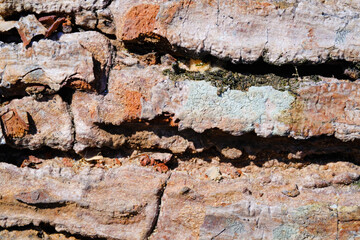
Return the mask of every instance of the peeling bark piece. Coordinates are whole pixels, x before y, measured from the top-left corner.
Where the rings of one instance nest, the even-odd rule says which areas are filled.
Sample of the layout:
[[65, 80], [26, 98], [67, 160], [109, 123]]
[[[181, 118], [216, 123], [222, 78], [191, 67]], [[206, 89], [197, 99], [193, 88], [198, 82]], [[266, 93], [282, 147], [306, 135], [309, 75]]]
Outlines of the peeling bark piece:
[[266, 61], [273, 64], [300, 63], [305, 61], [314, 63], [325, 62], [331, 59], [335, 60], [342, 59], [349, 61], [359, 61], [359, 21], [358, 14], [360, 7], [359, 1], [345, 1], [340, 2], [332, 1], [305, 0], [295, 1], [290, 0], [282, 1], [241, 1], [237, 0], [197, 1], [186, 0], [178, 1], [158, 1], [152, 4], [144, 0], [135, 2], [131, 1], [115, 0], [109, 7], [114, 17], [118, 39], [128, 40], [136, 38], [140, 34], [146, 34], [153, 33], [165, 38], [174, 46], [201, 54], [205, 52], [222, 59], [228, 59], [236, 63], [240, 62], [251, 63], [262, 57]]
[[[103, 93], [106, 89], [110, 70], [113, 60], [113, 54], [114, 50], [109, 40], [101, 34], [97, 32], [93, 31], [89, 31], [85, 32], [68, 34], [63, 35], [60, 39], [60, 41], [69, 42], [69, 43], [78, 41], [81, 46], [85, 49], [92, 54], [94, 67], [93, 65], [95, 81], [91, 83], [91, 87], [95, 89], [100, 93]], [[86, 88], [88, 86], [80, 85], [80, 87], [83, 86]], [[89, 82], [85, 79], [84, 83]]]
[[[74, 146], [74, 150], [79, 153], [83, 151], [87, 148], [92, 148], [96, 147], [99, 148], [103, 147], [118, 148], [125, 143], [125, 136], [122, 134], [112, 134], [102, 129], [94, 123], [100, 122], [98, 111], [99, 102], [102, 102], [103, 96], [102, 96], [80, 92], [76, 92], [73, 96], [71, 107], [74, 118], [74, 126], [76, 130], [76, 141]], [[118, 111], [121, 109], [113, 109], [113, 111]]]
[[59, 1], [37, 0], [14, 0], [10, 1], [4, 1], [0, 2], [0, 16], [7, 16], [11, 15], [15, 13], [32, 12], [39, 14], [52, 14], [56, 12], [59, 13], [74, 13], [82, 10], [86, 10], [91, 11], [105, 8], [110, 2], [110, 0], [65, 0]]
[[40, 22], [47, 27], [50, 27], [55, 21], [57, 17], [56, 15], [51, 15], [47, 16], [41, 17], [38, 19], [39, 21]]
[[30, 205], [40, 206], [44, 205], [53, 204], [61, 204], [61, 201], [58, 201], [52, 198], [46, 190], [42, 189], [38, 189], [30, 192], [22, 192], [18, 194], [15, 195], [15, 199], [19, 201], [20, 202]]
[[60, 25], [64, 22], [65, 22], [66, 19], [63, 17], [64, 18], [59, 18], [49, 27], [50, 28], [46, 30], [45, 36], [46, 38], [50, 36], [53, 32], [57, 30]]
[[147, 239], [153, 228], [158, 214], [161, 192], [169, 174], [160, 174], [151, 169], [132, 166], [112, 168], [108, 170], [98, 169], [82, 168], [75, 172], [70, 168], [57, 168], [49, 166], [35, 170], [26, 168], [20, 169], [5, 163], [0, 163], [0, 178], [3, 184], [0, 185], [0, 228], [32, 225], [38, 226], [40, 222], [53, 226], [57, 232], [67, 232], [85, 237], [113, 239]]
[[71, 33], [72, 31], [72, 25], [70, 17], [67, 17], [65, 21], [64, 22], [63, 24], [62, 22], [62, 31], [65, 33]]
[[31, 41], [35, 36], [42, 35], [46, 35], [46, 30], [44, 26], [40, 23], [34, 15], [29, 15], [25, 17], [21, 17], [15, 27], [16, 27], [23, 42], [24, 47], [25, 46], [29, 45]]
[[129, 41], [134, 40], [142, 34], [146, 35], [150, 33], [154, 30], [155, 26], [156, 17], [159, 11], [159, 5], [149, 4], [140, 4], [131, 8], [126, 15], [122, 32], [121, 40], [125, 41]]
[[31, 48], [25, 49], [19, 44], [0, 44], [0, 84], [1, 94], [6, 97], [10, 97], [16, 95], [22, 96], [27, 95], [26, 88], [30, 86], [39, 85], [46, 87], [44, 94], [50, 94], [59, 91], [66, 83], [75, 79], [80, 80], [92, 85], [96, 86], [96, 80], [94, 76], [93, 67], [94, 63], [92, 58], [92, 54], [83, 48], [80, 44], [78, 40], [74, 39], [72, 41], [64, 42], [58, 41], [42, 40], [33, 43]]
[[59, 95], [55, 95], [39, 100], [41, 101], [36, 100], [31, 97], [25, 97], [21, 99], [12, 100], [11, 102], [0, 109], [1, 112], [9, 112], [1, 117], [6, 129], [5, 132], [9, 138], [9, 144], [22, 148], [37, 149], [46, 146], [66, 151], [72, 149], [73, 139], [73, 131], [72, 120], [67, 108], [66, 104]]
[[27, 114], [26, 111], [23, 115], [24, 119], [20, 116], [16, 110], [17, 109], [11, 109], [1, 117], [2, 122], [5, 129], [5, 133], [7, 137], [12, 138], [21, 138], [23, 137], [28, 133], [29, 129], [29, 123], [27, 118]]

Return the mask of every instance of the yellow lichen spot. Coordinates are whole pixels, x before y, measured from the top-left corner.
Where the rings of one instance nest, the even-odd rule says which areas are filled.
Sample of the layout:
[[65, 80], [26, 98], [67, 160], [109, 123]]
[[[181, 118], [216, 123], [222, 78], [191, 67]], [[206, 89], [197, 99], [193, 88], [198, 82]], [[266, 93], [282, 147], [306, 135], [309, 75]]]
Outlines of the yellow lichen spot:
[[210, 62], [204, 62], [198, 59], [190, 59], [189, 67], [189, 71], [196, 72], [202, 72], [202, 73], [206, 71], [210, 70], [211, 65]]

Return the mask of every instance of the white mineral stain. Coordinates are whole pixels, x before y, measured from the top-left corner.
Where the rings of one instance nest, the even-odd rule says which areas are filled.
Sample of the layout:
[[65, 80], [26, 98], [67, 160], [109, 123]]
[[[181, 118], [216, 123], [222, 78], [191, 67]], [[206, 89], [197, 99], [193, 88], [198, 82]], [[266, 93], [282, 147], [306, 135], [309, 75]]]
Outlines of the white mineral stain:
[[[248, 132], [254, 130], [261, 135], [268, 136], [272, 134], [277, 135], [284, 135], [287, 130], [287, 126], [282, 126], [278, 119], [283, 112], [291, 108], [291, 103], [296, 99], [286, 91], [279, 91], [270, 86], [250, 87], [248, 91], [228, 90], [220, 96], [217, 95], [217, 88], [211, 85], [211, 83], [204, 81], [187, 81], [189, 89], [188, 95], [183, 107], [178, 115], [180, 121], [180, 129], [191, 128], [198, 132], [202, 132], [207, 129], [217, 127], [225, 130], [237, 132]], [[238, 124], [231, 126], [223, 126], [229, 124], [232, 120]], [[242, 129], [235, 129], [240, 126]]]

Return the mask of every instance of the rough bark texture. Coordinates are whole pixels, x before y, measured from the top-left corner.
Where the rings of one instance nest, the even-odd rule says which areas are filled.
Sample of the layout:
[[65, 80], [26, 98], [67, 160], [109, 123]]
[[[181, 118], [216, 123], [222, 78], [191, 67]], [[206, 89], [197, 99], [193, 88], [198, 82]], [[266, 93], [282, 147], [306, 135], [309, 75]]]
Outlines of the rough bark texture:
[[155, 1], [141, 0], [85, 1], [4, 0], [0, 4], [0, 239], [316, 239], [360, 239], [360, 84], [360, 20], [359, 16], [360, 4], [356, 1], [310, 0], [206, 0]]

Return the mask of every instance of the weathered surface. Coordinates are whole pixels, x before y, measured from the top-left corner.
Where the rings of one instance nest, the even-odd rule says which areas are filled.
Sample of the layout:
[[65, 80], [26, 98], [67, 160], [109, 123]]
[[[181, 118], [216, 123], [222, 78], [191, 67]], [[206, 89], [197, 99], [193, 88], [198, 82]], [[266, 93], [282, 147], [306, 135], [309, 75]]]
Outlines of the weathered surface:
[[[205, 180], [206, 165], [193, 170], [191, 176], [185, 173], [180, 172], [172, 174], [164, 194], [157, 229], [151, 239], [177, 239], [301, 239], [305, 238], [326, 239], [348, 239], [344, 236], [351, 236], [358, 237], [359, 230], [358, 219], [356, 215], [360, 205], [353, 199], [358, 198], [360, 192], [358, 186], [340, 187], [334, 186], [312, 189], [302, 187], [308, 182], [302, 179], [309, 174], [319, 173], [324, 180], [332, 180], [331, 171], [338, 172], [337, 168], [341, 166], [346, 171], [359, 172], [359, 167], [346, 166], [339, 164], [327, 164], [327, 170], [321, 172], [310, 166], [300, 170], [288, 169], [276, 170], [272, 168], [266, 168], [248, 167], [245, 175], [233, 180], [224, 180], [220, 182]], [[294, 183], [299, 184], [300, 194], [295, 197], [286, 196], [282, 192]], [[220, 167], [221, 171], [226, 175], [226, 168]]]
[[105, 6], [109, 4], [110, 0], [100, 0], [102, 1], [93, 0], [89, 1], [85, 0], [77, 0], [75, 1], [71, 0], [59, 1], [35, 0], [37, 1], [29, 0], [10, 0], [12, 1], [5, 0], [0, 3], [0, 15], [4, 16], [8, 16], [15, 13], [28, 12], [33, 12], [37, 14], [46, 13], [52, 13], [56, 12], [71, 13], [82, 9], [91, 10], [104, 8]]
[[[0, 191], [1, 198], [0, 203], [0, 227], [38, 225], [42, 223], [53, 226], [56, 230], [74, 234], [80, 234], [84, 236], [120, 239], [144, 239], [149, 235], [155, 220], [158, 209], [159, 194], [167, 178], [167, 174], [161, 174], [138, 167], [131, 167], [115, 168], [108, 170], [84, 168], [75, 173], [72, 168], [56, 168], [48, 166], [39, 170], [29, 169], [20, 169], [10, 165], [2, 163], [0, 167], [1, 182]], [[41, 193], [41, 197], [30, 198], [27, 196]]]
[[360, 171], [359, 164], [360, 151], [359, 78], [360, 74], [359, 15], [360, 5], [357, 1], [279, 0], [220, 0], [216, 1], [192, 0], [118, 0], [84, 1], [0, 0], [0, 159], [0, 217], [0, 239], [80, 239], [88, 237], [106, 239], [360, 239]]
[[[95, 79], [92, 67], [93, 62], [91, 53], [82, 48], [78, 41], [66, 42], [59, 42], [48, 40], [41, 40], [38, 42], [34, 42], [31, 48], [25, 48], [20, 44], [0, 44], [0, 59], [3, 59], [0, 63], [1, 79], [0, 85], [1, 91], [3, 96], [20, 95], [29, 95], [41, 93], [52, 93], [58, 90], [67, 83], [75, 79], [89, 84], [93, 83]], [[38, 89], [32, 90], [31, 87], [38, 87]]]
[[0, 109], [2, 123], [5, 128], [4, 131], [8, 144], [22, 148], [37, 149], [46, 146], [66, 151], [71, 149], [73, 144], [73, 131], [72, 120], [66, 104], [59, 95], [54, 95], [43, 99], [41, 102], [30, 97], [25, 97], [21, 99], [17, 99], [13, 100], [8, 104], [4, 106]]
[[113, 47], [108, 39], [98, 32], [90, 31], [78, 33], [67, 34], [61, 35], [60, 41], [71, 43], [74, 42], [78, 42], [82, 48], [86, 50], [91, 53], [93, 60], [93, 72], [95, 79], [94, 83], [86, 79], [78, 79], [75, 81], [69, 83], [70, 87], [82, 90], [92, 90], [96, 89], [99, 93], [103, 93], [106, 89], [111, 65], [112, 65], [114, 52]]
[[218, 89], [206, 81], [191, 81], [187, 77], [175, 82], [164, 76], [161, 72], [168, 67], [164, 65], [160, 67], [154, 66], [144, 67], [134, 66], [112, 71], [109, 80], [108, 94], [104, 97], [103, 101], [99, 101], [99, 123], [109, 124], [119, 126], [124, 122], [140, 119], [151, 120], [159, 116], [169, 114], [173, 120], [168, 125], [177, 126], [179, 130], [190, 129], [200, 133], [206, 130], [216, 128], [236, 136], [253, 131], [258, 135], [266, 137], [275, 135], [282, 136], [291, 136], [297, 138], [306, 138], [324, 135], [334, 135], [338, 138], [345, 141], [358, 139], [358, 106], [360, 102], [357, 98], [358, 82], [342, 81], [332, 78], [320, 78], [320, 81], [315, 81], [304, 80], [295, 91], [296, 95], [287, 91], [282, 91], [275, 89], [271, 86], [252, 86], [247, 91], [233, 90], [228, 90], [219, 96]]
[[325, 62], [328, 58], [355, 61], [359, 60], [358, 30], [359, 19], [358, 12], [360, 5], [353, 1], [338, 2], [334, 1], [294, 1], [290, 0], [282, 1], [239, 1], [235, 0], [203, 1], [157, 1], [150, 4], [146, 1], [139, 1], [135, 3], [131, 1], [119, 1], [114, 1], [110, 6], [116, 24], [117, 38], [125, 40], [133, 40], [142, 35], [148, 35], [154, 33], [164, 37], [173, 45], [200, 53], [207, 52], [220, 58], [227, 58], [235, 62], [252, 62], [262, 57], [270, 63], [281, 64], [289, 62]]
[[[79, 92], [74, 94], [71, 107], [73, 113], [74, 119], [74, 125], [76, 133], [76, 141], [74, 147], [74, 151], [80, 152], [87, 148], [91, 148], [95, 147], [99, 148], [104, 147], [119, 147], [124, 144], [125, 138], [123, 135], [113, 135], [101, 129], [93, 123], [99, 122], [98, 107], [98, 102], [102, 100], [103, 96]], [[112, 111], [116, 111], [115, 109]]]
[[32, 39], [37, 36], [40, 35], [45, 35], [46, 31], [46, 28], [38, 21], [34, 15], [29, 15], [25, 17], [21, 17], [15, 26], [16, 27], [23, 42], [25, 46], [29, 45]]

